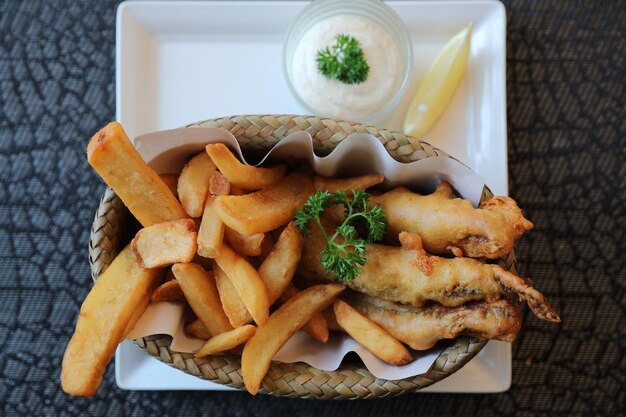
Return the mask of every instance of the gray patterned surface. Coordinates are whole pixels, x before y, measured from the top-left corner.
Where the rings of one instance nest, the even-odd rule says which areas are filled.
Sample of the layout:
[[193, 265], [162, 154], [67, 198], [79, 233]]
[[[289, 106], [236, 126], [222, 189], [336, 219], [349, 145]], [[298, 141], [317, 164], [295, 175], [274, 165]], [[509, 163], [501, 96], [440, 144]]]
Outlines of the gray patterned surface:
[[69, 398], [58, 387], [60, 362], [80, 305], [90, 285], [86, 248], [90, 223], [104, 187], [87, 166], [84, 156], [86, 138], [114, 116], [114, 31], [115, 1], [0, 1], [0, 285], [0, 415], [66, 416], [85, 415], [128, 416], [168, 415], [255, 416], [372, 415], [470, 415], [559, 416], [616, 415], [626, 407], [625, 306], [626, 157], [625, 114], [626, 5], [624, 1], [505, 1], [508, 13], [508, 87], [509, 149], [511, 192], [538, 227], [517, 246], [521, 272], [532, 277], [560, 312], [564, 322], [557, 327], [526, 316], [525, 329], [514, 345], [513, 386], [508, 393], [493, 395], [422, 395], [370, 402], [317, 403], [262, 397], [250, 398], [246, 393], [126, 392], [117, 389], [110, 366], [99, 394], [91, 399]]

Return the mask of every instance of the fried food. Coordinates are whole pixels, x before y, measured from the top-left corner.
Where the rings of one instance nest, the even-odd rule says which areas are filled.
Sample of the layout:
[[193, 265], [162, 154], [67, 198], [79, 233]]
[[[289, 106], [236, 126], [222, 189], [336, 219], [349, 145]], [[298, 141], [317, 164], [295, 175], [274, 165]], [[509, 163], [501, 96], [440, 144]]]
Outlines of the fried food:
[[178, 194], [177, 190], [178, 180], [179, 176], [176, 174], [160, 174], [159, 176], [167, 186], [176, 198], [178, 198]]
[[[366, 262], [355, 279], [346, 283], [351, 289], [388, 300], [420, 307], [430, 300], [438, 302], [449, 307], [457, 306], [473, 300], [495, 301], [508, 293], [513, 293], [526, 302], [537, 317], [548, 321], [560, 322], [559, 316], [550, 306], [541, 293], [531, 286], [530, 281], [514, 274], [495, 264], [484, 264], [472, 258], [454, 258], [450, 259], [427, 255], [421, 244], [421, 238], [417, 235], [404, 232], [400, 234], [401, 247], [373, 244], [366, 244]], [[323, 268], [320, 262], [325, 241], [319, 230], [313, 229], [312, 235], [306, 239], [298, 271], [303, 278], [311, 280], [320, 279], [327, 281], [335, 281], [335, 276]]]
[[367, 175], [344, 178], [333, 178], [318, 176], [314, 176], [314, 184], [315, 188], [327, 191], [331, 193], [336, 191], [355, 190], [364, 190], [384, 182], [384, 176], [379, 174], [371, 174]]
[[172, 270], [191, 308], [201, 322], [211, 335], [214, 336], [233, 329], [223, 310], [212, 273], [205, 270], [200, 265], [192, 263], [178, 263], [173, 266]]
[[236, 347], [246, 342], [255, 334], [256, 327], [252, 325], [245, 325], [215, 336], [210, 339], [195, 353], [195, 357], [197, 358], [223, 352]]
[[207, 340], [211, 338], [211, 334], [209, 332], [199, 319], [197, 319], [185, 325], [185, 331], [191, 335], [195, 337], [200, 339]]
[[206, 145], [206, 152], [218, 168], [229, 181], [236, 186], [248, 190], [256, 190], [268, 187], [274, 184], [284, 177], [286, 172], [286, 165], [282, 164], [272, 167], [254, 167], [241, 163], [232, 153], [227, 146], [221, 143]]
[[337, 322], [346, 332], [360, 344], [377, 357], [387, 363], [394, 365], [403, 365], [412, 361], [412, 357], [408, 350], [395, 338], [384, 329], [357, 311], [344, 301], [339, 299], [334, 302], [333, 308]]
[[256, 192], [240, 196], [222, 196], [217, 198], [215, 208], [222, 221], [231, 228], [244, 235], [250, 235], [267, 232], [287, 223], [292, 220], [298, 206], [304, 203], [314, 191], [311, 175], [305, 170], [300, 169], [291, 173], [273, 185]]
[[197, 241], [198, 247], [198, 255], [207, 258], [214, 258], [217, 254], [223, 243], [225, 229], [225, 225], [217, 214], [215, 207], [217, 197], [223, 195], [228, 195], [230, 190], [230, 183], [221, 173], [216, 171], [211, 175], [209, 187], [210, 192], [205, 202], [201, 223], [198, 232], [198, 237]]
[[248, 261], [233, 251], [228, 245], [224, 244], [219, 251], [215, 259], [218, 266], [222, 269], [237, 291], [248, 311], [256, 323], [260, 326], [265, 323], [269, 315], [269, 308], [270, 304], [267, 290], [260, 275]]
[[254, 335], [245, 345], [241, 360], [241, 371], [246, 388], [253, 396], [258, 392], [263, 378], [269, 369], [273, 357], [292, 335], [300, 328], [315, 314], [321, 311], [331, 304], [338, 295], [346, 288], [342, 285], [336, 284], [315, 285], [299, 293], [290, 299], [270, 316], [265, 325], [259, 327]]
[[355, 293], [350, 295], [348, 299], [352, 306], [373, 321], [386, 330], [392, 335], [415, 350], [424, 350], [432, 348], [439, 340], [456, 338], [461, 335], [472, 335], [484, 340], [494, 339], [509, 342], [513, 342], [520, 329], [522, 319], [518, 307], [510, 301], [505, 299], [497, 300], [492, 302], [482, 301], [473, 302], [455, 307], [446, 307], [436, 303], [432, 303], [422, 308], [417, 308], [390, 302], [377, 298]]
[[68, 394], [88, 397], [95, 394], [100, 384], [107, 365], [111, 359], [118, 345], [127, 335], [148, 305], [151, 293], [159, 281], [163, 271], [159, 269], [141, 269], [129, 244], [118, 255], [97, 281], [82, 304], [75, 331], [66, 349], [63, 359], [61, 374], [62, 389]]
[[205, 202], [209, 192], [209, 185], [212, 174], [216, 171], [216, 167], [206, 153], [202, 152], [192, 158], [183, 168], [177, 183], [177, 193], [182, 206], [185, 211], [189, 216], [194, 218], [202, 216]]
[[514, 242], [525, 232], [532, 228], [533, 224], [525, 218], [514, 200], [508, 197], [494, 197], [482, 203], [478, 209], [474, 208], [471, 201], [452, 197], [452, 187], [443, 181], [431, 195], [415, 194], [402, 186], [381, 195], [371, 197], [371, 202], [379, 205], [384, 209], [388, 228], [388, 235], [393, 241], [400, 232], [405, 231], [418, 234], [422, 237], [426, 251], [435, 254], [451, 254], [475, 258], [482, 257], [494, 259], [504, 256], [512, 250]]
[[184, 219], [156, 224], [142, 229], [137, 233], [131, 244], [132, 249], [136, 256], [141, 268], [152, 268], [171, 265], [175, 263], [183, 262], [189, 262], [194, 258], [197, 248], [197, 235], [195, 222], [190, 219]]
[[246, 307], [233, 284], [222, 269], [214, 262], [213, 270], [219, 295], [224, 311], [233, 327], [239, 327], [244, 325], [253, 321], [252, 317], [249, 313]]
[[[314, 338], [323, 343], [327, 343], [329, 336], [329, 328], [325, 318], [321, 312], [315, 314], [303, 325], [302, 330], [303, 330]], [[292, 285], [288, 285], [288, 286], [280, 297], [279, 300], [283, 303], [289, 299], [297, 295], [300, 291]]]
[[151, 298], [151, 302], [172, 301], [185, 301], [185, 297], [181, 289], [178, 281], [174, 279], [165, 282], [156, 288], [152, 294]]
[[145, 227], [164, 222], [183, 219], [188, 217], [181, 205], [165, 183], [153, 169], [148, 166], [134, 147], [120, 124], [113, 121], [103, 128], [92, 137], [87, 148], [87, 158], [89, 163], [102, 178], [108, 186], [112, 188], [137, 220]]
[[265, 233], [259, 233], [247, 236], [243, 235], [228, 227], [226, 227], [224, 231], [224, 238], [229, 245], [237, 252], [246, 256], [257, 256], [261, 255], [263, 242], [265, 238]]

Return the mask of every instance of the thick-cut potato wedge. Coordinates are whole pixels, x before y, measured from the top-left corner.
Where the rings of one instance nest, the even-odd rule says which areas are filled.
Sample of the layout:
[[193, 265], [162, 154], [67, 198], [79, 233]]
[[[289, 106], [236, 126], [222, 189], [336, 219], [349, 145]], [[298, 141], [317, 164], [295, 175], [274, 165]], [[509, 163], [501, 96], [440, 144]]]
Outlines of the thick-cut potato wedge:
[[185, 326], [185, 331], [191, 335], [195, 337], [200, 339], [207, 340], [211, 338], [211, 335], [202, 322], [198, 318]]
[[267, 290], [260, 275], [248, 261], [241, 256], [235, 253], [228, 245], [224, 244], [215, 258], [216, 263], [225, 273], [232, 283], [251, 316], [258, 325], [263, 325], [268, 318], [270, 305]]
[[222, 333], [209, 339], [195, 354], [195, 357], [198, 358], [223, 352], [236, 347], [248, 341], [255, 333], [256, 327], [252, 325], [244, 325], [246, 326], [238, 327], [228, 332]]
[[157, 224], [141, 229], [136, 235], [131, 244], [132, 249], [136, 256], [141, 268], [152, 268], [170, 265], [181, 262], [189, 262], [194, 258], [197, 248], [197, 235], [195, 223], [192, 219], [185, 219]]
[[329, 308], [325, 309], [322, 313], [326, 321], [329, 330], [333, 331], [337, 331], [345, 333], [345, 330], [341, 328], [341, 326], [337, 323], [335, 315], [332, 306]]
[[[316, 339], [323, 343], [327, 343], [329, 336], [329, 328], [325, 318], [324, 317], [321, 312], [315, 314], [303, 325], [302, 329]], [[299, 290], [292, 285], [289, 285], [280, 297], [280, 301], [285, 302], [300, 292]]]
[[218, 171], [214, 171], [210, 178], [209, 185], [209, 193], [216, 196], [223, 195], [229, 195], [231, 192], [232, 185], [224, 175]]
[[364, 190], [384, 182], [384, 176], [379, 174], [370, 174], [372, 175], [367, 175], [345, 178], [331, 178], [318, 176], [314, 176], [314, 182], [315, 188], [331, 192], [350, 190]]
[[191, 217], [201, 217], [206, 199], [209, 192], [209, 185], [212, 174], [216, 171], [216, 167], [205, 152], [201, 152], [190, 160], [183, 168], [178, 180], [177, 189], [178, 196], [181, 204], [186, 213]]
[[213, 269], [214, 275], [221, 302], [225, 313], [233, 327], [239, 327], [251, 322], [253, 320], [233, 284], [221, 268], [214, 262]]
[[337, 322], [349, 335], [373, 354], [382, 360], [393, 365], [403, 365], [412, 361], [412, 357], [408, 350], [396, 339], [386, 331], [353, 308], [343, 300], [335, 300], [333, 308]]
[[290, 174], [272, 186], [253, 193], [241, 196], [221, 196], [217, 198], [215, 209], [224, 223], [233, 229], [244, 235], [250, 235], [267, 232], [285, 224], [292, 219], [298, 207], [305, 202], [314, 191], [311, 177], [305, 170], [299, 170]]
[[177, 280], [173, 279], [165, 282], [155, 289], [151, 297], [151, 302], [172, 301], [184, 301], [185, 299], [184, 295]]
[[280, 235], [277, 242], [259, 268], [258, 271], [267, 289], [269, 300], [272, 305], [289, 285], [294, 274], [301, 256], [303, 245], [303, 239], [294, 222], [290, 222]]
[[265, 233], [265, 237], [262, 243], [261, 249], [261, 253], [258, 257], [258, 259], [262, 262], [264, 261], [271, 252], [275, 244], [275, 240], [271, 232]]
[[179, 176], [176, 174], [159, 174], [160, 177], [170, 190], [177, 199], [178, 197], [177, 187], [178, 185], [178, 180]]
[[132, 328], [147, 306], [152, 291], [157, 284], [163, 271], [159, 269], [144, 270], [140, 268], [129, 244], [115, 259], [97, 281], [82, 304], [75, 331], [66, 349], [62, 363], [61, 382], [63, 390], [70, 395], [93, 396], [100, 385], [103, 374], [117, 347]]
[[241, 362], [241, 367], [244, 383], [248, 391], [254, 396], [258, 391], [263, 378], [269, 369], [272, 358], [293, 334], [299, 329], [316, 313], [320, 312], [332, 303], [335, 298], [344, 290], [345, 286], [338, 284], [314, 285], [290, 299], [270, 316], [265, 325], [259, 327], [254, 335], [246, 344], [243, 351]]
[[130, 211], [144, 227], [173, 220], [184, 219], [188, 217], [181, 205], [165, 183], [153, 169], [148, 166], [134, 147], [120, 124], [113, 121], [103, 128], [92, 137], [87, 148], [87, 154], [88, 162], [102, 178], [116, 193]]
[[198, 318], [204, 325], [208, 331], [213, 336], [233, 329], [223, 310], [219, 297], [213, 276], [199, 265], [192, 263], [178, 263], [173, 266], [172, 270], [191, 308]]
[[[217, 254], [223, 243], [225, 225], [218, 215], [215, 207], [217, 196], [211, 193], [207, 198], [205, 204], [201, 224], [198, 233], [198, 255], [208, 258], [214, 258]], [[230, 185], [220, 173], [216, 171], [212, 176], [210, 182], [210, 190], [214, 191], [220, 195], [228, 195], [230, 189]]]
[[235, 195], [235, 196], [248, 194], [250, 191], [244, 189], [233, 185], [231, 185], [230, 195]]
[[241, 163], [225, 145], [220, 143], [206, 145], [206, 152], [218, 168], [230, 182], [238, 187], [250, 190], [258, 190], [272, 185], [285, 176], [286, 170], [286, 164], [281, 164], [270, 168], [264, 167], [254, 167]]
[[259, 256], [262, 251], [262, 244], [265, 237], [265, 233], [260, 233], [247, 236], [243, 235], [228, 227], [226, 227], [224, 234], [224, 238], [229, 245], [238, 253], [248, 256]]

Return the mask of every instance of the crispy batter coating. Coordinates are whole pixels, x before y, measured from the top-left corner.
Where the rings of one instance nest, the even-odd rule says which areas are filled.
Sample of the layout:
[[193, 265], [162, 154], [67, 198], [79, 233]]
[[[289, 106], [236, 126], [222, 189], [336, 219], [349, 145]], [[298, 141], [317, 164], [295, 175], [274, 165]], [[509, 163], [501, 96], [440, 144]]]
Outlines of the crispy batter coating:
[[465, 256], [474, 258], [483, 257], [494, 259], [501, 257], [510, 252], [516, 239], [534, 226], [525, 218], [514, 200], [508, 197], [494, 197], [482, 203], [478, 209], [474, 208], [471, 201], [452, 197], [452, 187], [443, 181], [431, 195], [415, 194], [402, 186], [378, 196], [372, 196], [370, 200], [384, 209], [388, 226], [388, 235], [394, 239], [400, 232], [405, 231], [419, 234], [423, 238], [425, 248], [429, 253], [440, 254], [453, 254], [458, 257]]
[[508, 300], [503, 299], [492, 302], [482, 301], [474, 302], [455, 307], [446, 307], [434, 302], [423, 308], [410, 307], [355, 293], [349, 296], [349, 303], [356, 309], [383, 328], [396, 338], [416, 350], [424, 350], [429, 349], [442, 339], [451, 339], [461, 335], [472, 335], [484, 340], [492, 339], [512, 342], [521, 328], [521, 317], [518, 306]]
[[[392, 301], [419, 307], [430, 301], [435, 301], [449, 307], [455, 307], [474, 300], [495, 301], [507, 293], [514, 293], [522, 300], [527, 302], [534, 314], [541, 319], [556, 322], [560, 321], [558, 314], [552, 309], [541, 293], [531, 286], [530, 281], [514, 274], [495, 264], [485, 264], [470, 258], [445, 258], [428, 255], [422, 246], [420, 236], [404, 232], [399, 237], [403, 247], [398, 247], [376, 244], [368, 244], [366, 250], [367, 262], [362, 267], [357, 277], [346, 284], [353, 290]], [[325, 241], [319, 230], [313, 229], [312, 235], [305, 240], [303, 253], [300, 262], [298, 272], [304, 279], [334, 281], [336, 276], [323, 268], [320, 262], [321, 254]]]

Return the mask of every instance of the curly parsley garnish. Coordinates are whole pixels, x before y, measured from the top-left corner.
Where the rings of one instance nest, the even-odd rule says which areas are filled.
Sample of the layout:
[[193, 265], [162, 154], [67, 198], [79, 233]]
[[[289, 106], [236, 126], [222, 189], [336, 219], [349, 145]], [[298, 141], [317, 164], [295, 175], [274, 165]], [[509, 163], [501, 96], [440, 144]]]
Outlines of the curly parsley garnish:
[[350, 35], [340, 34], [336, 36], [334, 44], [317, 52], [316, 58], [318, 69], [326, 78], [335, 79], [347, 84], [359, 84], [367, 79], [369, 72], [369, 68], [359, 41]]
[[[308, 237], [311, 232], [309, 225], [311, 220], [319, 227], [323, 234], [327, 243], [322, 253], [321, 264], [327, 270], [335, 274], [337, 278], [343, 282], [348, 282], [357, 277], [361, 266], [366, 263], [365, 251], [367, 243], [381, 240], [385, 232], [386, 226], [385, 218], [383, 209], [376, 205], [368, 205], [369, 194], [364, 191], [356, 190], [331, 192], [319, 190], [296, 210], [295, 223], [304, 237]], [[346, 214], [343, 223], [337, 227], [333, 235], [329, 237], [321, 223], [320, 216], [324, 209], [334, 204], [341, 204], [345, 206]], [[364, 226], [366, 233], [366, 239], [360, 238], [356, 228], [360, 226]], [[352, 199], [348, 199], [351, 193]]]

